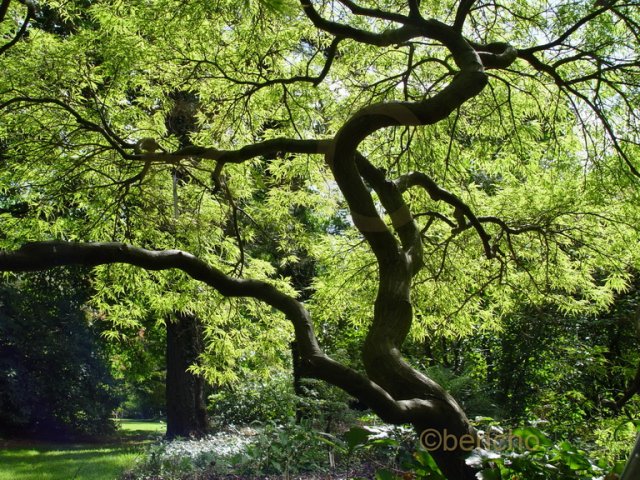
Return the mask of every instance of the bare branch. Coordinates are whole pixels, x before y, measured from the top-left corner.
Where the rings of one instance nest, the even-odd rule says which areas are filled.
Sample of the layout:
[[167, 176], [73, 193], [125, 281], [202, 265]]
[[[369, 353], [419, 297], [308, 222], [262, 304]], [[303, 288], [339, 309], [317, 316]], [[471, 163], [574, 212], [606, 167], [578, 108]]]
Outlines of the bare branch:
[[343, 37], [335, 37], [326, 51], [326, 58], [324, 66], [317, 76], [303, 75], [298, 75], [288, 78], [278, 78], [267, 80], [262, 82], [250, 80], [246, 80], [233, 77], [226, 73], [220, 65], [216, 62], [211, 60], [186, 58], [186, 60], [196, 63], [197, 65], [202, 64], [210, 65], [217, 69], [222, 77], [226, 80], [238, 85], [246, 85], [250, 87], [248, 94], [252, 94], [264, 88], [276, 85], [287, 85], [297, 83], [310, 83], [314, 86], [318, 86], [327, 76], [336, 57], [338, 46]]

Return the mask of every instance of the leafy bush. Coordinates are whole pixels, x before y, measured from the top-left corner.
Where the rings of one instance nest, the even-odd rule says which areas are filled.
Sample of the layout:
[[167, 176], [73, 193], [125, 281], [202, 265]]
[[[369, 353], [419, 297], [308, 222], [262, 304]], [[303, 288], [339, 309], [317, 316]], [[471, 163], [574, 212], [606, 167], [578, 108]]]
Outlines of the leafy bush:
[[358, 418], [366, 408], [343, 391], [320, 380], [302, 379], [304, 395], [297, 397], [299, 414], [316, 428], [324, 432], [342, 432], [356, 422]]
[[281, 425], [272, 423], [255, 429], [246, 428], [219, 433], [202, 440], [182, 440], [160, 443], [149, 448], [148, 452], [135, 468], [124, 476], [125, 479], [196, 479], [206, 475], [293, 476], [307, 472], [320, 473], [338, 472], [344, 478], [368, 477], [378, 468], [397, 470], [409, 460], [415, 447], [415, 432], [409, 428], [388, 426], [368, 427], [356, 426], [341, 434], [331, 434], [314, 430], [309, 423], [296, 424], [293, 419]]
[[520, 478], [548, 480], [565, 480], [594, 479], [608, 473], [621, 473], [622, 464], [613, 467], [609, 466], [603, 461], [597, 462], [591, 459], [588, 452], [566, 441], [555, 443], [541, 431], [533, 427], [524, 427], [513, 430], [502, 445], [496, 445], [502, 447], [497, 451], [478, 449], [467, 459], [467, 463], [482, 469], [479, 478], [485, 480]]
[[170, 441], [164, 441], [148, 446], [144, 455], [139, 460], [133, 469], [123, 475], [123, 479], [154, 478], [161, 478], [165, 479], [182, 478], [190, 474], [197, 475], [204, 472], [210, 472], [224, 470], [225, 466], [229, 463], [228, 459], [244, 450], [248, 444], [253, 441], [253, 432], [241, 431], [223, 431], [200, 439], [177, 439]]
[[258, 424], [287, 423], [296, 416], [312, 421], [314, 427], [327, 431], [339, 429], [341, 425], [353, 423], [357, 415], [349, 406], [351, 399], [347, 394], [323, 382], [309, 379], [303, 379], [304, 396], [295, 395], [292, 383], [292, 377], [287, 373], [281, 372], [264, 381], [260, 380], [248, 381], [209, 396], [209, 411], [213, 423], [221, 426]]
[[246, 474], [283, 474], [287, 477], [292, 474], [308, 471], [321, 472], [326, 470], [329, 466], [327, 459], [327, 447], [319, 438], [319, 434], [304, 424], [297, 424], [291, 421], [283, 425], [270, 424], [265, 427], [253, 443], [249, 445], [244, 451], [231, 458], [230, 466], [235, 473]]
[[[502, 429], [490, 419], [482, 419], [479, 432], [487, 444], [485, 448], [476, 448], [467, 459], [467, 463], [478, 470], [477, 479], [482, 480], [517, 480], [521, 479], [534, 480], [597, 480], [618, 478], [624, 467], [624, 461], [610, 462], [605, 459], [594, 460], [593, 452], [563, 440], [555, 442], [539, 429], [530, 426], [517, 428], [512, 430]], [[410, 455], [403, 455], [397, 465], [384, 468], [377, 471], [375, 480], [401, 480], [407, 478], [423, 480], [446, 480], [429, 453], [420, 447]], [[362, 444], [370, 443], [368, 437]]]
[[244, 382], [231, 388], [227, 388], [209, 396], [209, 412], [213, 423], [220, 425], [245, 425], [258, 422], [281, 422], [295, 415], [297, 398], [294, 392], [290, 376], [281, 373], [273, 376], [268, 381], [250, 381]]

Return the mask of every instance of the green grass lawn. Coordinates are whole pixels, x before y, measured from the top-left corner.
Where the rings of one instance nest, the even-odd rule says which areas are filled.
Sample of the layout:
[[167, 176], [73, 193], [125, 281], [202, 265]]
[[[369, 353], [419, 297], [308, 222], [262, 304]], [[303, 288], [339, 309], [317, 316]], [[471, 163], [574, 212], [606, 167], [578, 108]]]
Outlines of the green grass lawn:
[[4, 442], [8, 445], [0, 450], [0, 480], [101, 480], [116, 479], [126, 469], [131, 466], [140, 453], [144, 443], [163, 434], [166, 426], [164, 423], [133, 420], [120, 420], [119, 441], [106, 444], [58, 444], [21, 441], [17, 442]]
[[119, 434], [121, 438], [130, 440], [137, 438], [144, 440], [144, 439], [155, 438], [164, 435], [166, 431], [166, 423], [159, 421], [152, 421], [128, 419], [121, 419], [117, 421], [119, 428]]

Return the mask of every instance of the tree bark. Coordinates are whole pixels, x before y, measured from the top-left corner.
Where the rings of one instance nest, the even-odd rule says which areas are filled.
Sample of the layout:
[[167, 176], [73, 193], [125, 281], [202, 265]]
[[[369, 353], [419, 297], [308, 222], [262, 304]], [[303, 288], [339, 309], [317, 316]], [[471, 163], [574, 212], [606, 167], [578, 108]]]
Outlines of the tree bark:
[[302, 365], [302, 361], [298, 349], [297, 343], [295, 340], [290, 342], [290, 346], [292, 359], [292, 371], [294, 392], [298, 398], [295, 409], [296, 424], [298, 424], [308, 415], [302, 401], [300, 399], [306, 395], [302, 383], [303, 378]]
[[620, 480], [632, 480], [636, 479], [640, 477], [640, 434], [637, 438], [635, 445], [630, 455], [623, 473]]
[[184, 437], [202, 437], [207, 433], [208, 425], [206, 409], [204, 398], [204, 379], [188, 371], [189, 367], [197, 362], [200, 354], [203, 350], [202, 336], [200, 323], [194, 315], [176, 313], [175, 317], [167, 321], [166, 363], [167, 371], [166, 384], [167, 438]]

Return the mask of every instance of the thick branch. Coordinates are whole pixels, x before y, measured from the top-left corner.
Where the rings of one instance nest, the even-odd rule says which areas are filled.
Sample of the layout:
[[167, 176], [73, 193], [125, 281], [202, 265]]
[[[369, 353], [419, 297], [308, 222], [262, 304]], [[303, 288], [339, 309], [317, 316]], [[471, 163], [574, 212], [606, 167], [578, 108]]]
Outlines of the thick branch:
[[280, 152], [306, 154], [324, 154], [328, 149], [330, 142], [325, 140], [303, 140], [284, 138], [276, 138], [248, 145], [236, 150], [220, 150], [213, 148], [189, 146], [174, 152], [161, 152], [150, 154], [130, 155], [129, 158], [137, 159], [150, 157], [154, 160], [169, 163], [182, 159], [197, 157], [197, 158], [215, 160], [222, 164], [231, 163], [240, 163], [261, 156], [269, 156]]
[[371, 105], [357, 112], [338, 132], [326, 156], [327, 162], [332, 168], [337, 182], [348, 203], [356, 225], [367, 240], [379, 261], [384, 262], [398, 253], [395, 239], [381, 219], [355, 165], [355, 153], [361, 141], [375, 131], [385, 127], [433, 124], [445, 118], [460, 105], [480, 92], [486, 83], [486, 76], [483, 72], [479, 59], [472, 48], [468, 47], [468, 56], [459, 60], [466, 68], [455, 77], [451, 84], [433, 97], [419, 103], [397, 102]]
[[461, 32], [466, 19], [472, 7], [476, 0], [460, 0], [456, 13], [453, 27], [455, 31]]
[[408, 25], [409, 19], [401, 16], [404, 24], [401, 28], [386, 31], [382, 33], [374, 33], [324, 19], [317, 11], [310, 0], [299, 0], [306, 15], [316, 27], [338, 37], [350, 38], [359, 42], [365, 43], [378, 46], [387, 46], [404, 42], [419, 35], [419, 30], [413, 26]]
[[397, 187], [395, 183], [390, 181], [386, 178], [385, 171], [374, 167], [362, 154], [356, 153], [356, 165], [361, 175], [375, 190], [384, 208], [388, 212], [394, 227], [398, 233], [402, 244], [403, 250], [409, 254], [413, 272], [416, 273], [422, 265], [422, 244], [418, 227], [413, 219], [409, 208], [402, 196], [402, 192]]

